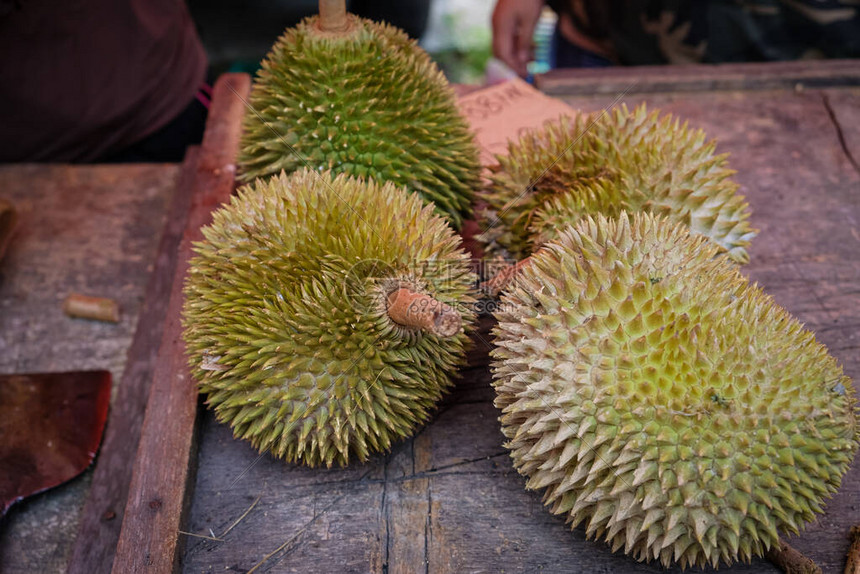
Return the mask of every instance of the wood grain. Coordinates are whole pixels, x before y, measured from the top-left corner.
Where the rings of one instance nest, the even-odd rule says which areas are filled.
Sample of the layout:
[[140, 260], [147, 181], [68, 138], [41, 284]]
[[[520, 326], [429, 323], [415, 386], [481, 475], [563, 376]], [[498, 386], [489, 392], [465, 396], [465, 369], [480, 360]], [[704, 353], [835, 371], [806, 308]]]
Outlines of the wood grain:
[[93, 478], [84, 508], [74, 548], [68, 566], [68, 574], [97, 574], [110, 572], [123, 519], [133, 464], [148, 396], [174, 275], [179, 243], [185, 228], [191, 201], [192, 182], [197, 163], [198, 148], [190, 148], [187, 152], [177, 184], [167, 211], [168, 215], [144, 297], [133, 340], [127, 354], [126, 362], [110, 415], [108, 425], [95, 467]]
[[860, 98], [857, 91], [837, 90], [822, 90], [822, 98], [831, 118], [837, 138], [848, 160], [857, 172], [860, 173], [860, 129], [856, 126], [860, 125]]
[[187, 270], [193, 242], [202, 238], [201, 227], [210, 221], [212, 210], [228, 199], [234, 188], [235, 163], [242, 116], [245, 110], [244, 101], [250, 89], [250, 78], [244, 74], [227, 74], [217, 81], [192, 187], [192, 203], [179, 251], [158, 358], [146, 410], [123, 522], [112, 571], [118, 574], [142, 572], [170, 572], [178, 565], [180, 554], [178, 535], [187, 498], [186, 486], [192, 473], [190, 466], [197, 406], [197, 390], [187, 370], [181, 335], [182, 286]]
[[[538, 492], [526, 491], [502, 444], [486, 358], [477, 348], [452, 393], [441, 403], [432, 421], [412, 438], [362, 465], [330, 470], [305, 469], [257, 454], [252, 447], [231, 437], [230, 430], [206, 414], [200, 439], [199, 468], [188, 530], [198, 534], [230, 524], [256, 496], [262, 496], [256, 509], [220, 542], [189, 538], [184, 567], [185, 572], [244, 571], [289, 539], [289, 546], [263, 564], [256, 572], [621, 572], [680, 572], [613, 554], [603, 542], [586, 540], [583, 529], [569, 530], [562, 519], [548, 514]], [[625, 98], [630, 106], [642, 101], [675, 113], [719, 140], [718, 151], [731, 153], [730, 162], [753, 209], [753, 223], [760, 231], [751, 248], [752, 261], [743, 271], [813, 330], [855, 380], [860, 379], [860, 253], [860, 176], [848, 159], [821, 90], [763, 90], [657, 94]], [[823, 515], [789, 543], [815, 560], [827, 574], [842, 571], [849, 532], [860, 508], [860, 465], [855, 464]], [[851, 88], [825, 91], [845, 133], [860, 129], [854, 110], [860, 90]], [[734, 574], [779, 572], [772, 564], [762, 559], [718, 569]], [[575, 107], [599, 110], [614, 99], [614, 95], [564, 98]], [[489, 322], [477, 332], [488, 344]]]

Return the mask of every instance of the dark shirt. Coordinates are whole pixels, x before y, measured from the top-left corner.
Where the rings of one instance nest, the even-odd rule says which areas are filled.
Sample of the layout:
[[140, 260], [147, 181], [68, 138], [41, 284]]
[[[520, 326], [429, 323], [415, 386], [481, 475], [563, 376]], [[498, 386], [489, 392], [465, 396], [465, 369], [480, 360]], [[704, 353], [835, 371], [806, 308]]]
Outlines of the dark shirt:
[[550, 0], [549, 5], [558, 12], [568, 14], [579, 32], [611, 46], [618, 63], [632, 65], [672, 63], [763, 61], [791, 60], [805, 58], [860, 58], [860, 5], [854, 0]]
[[183, 0], [0, 0], [0, 161], [89, 161], [126, 147], [166, 125], [190, 103], [205, 75], [206, 57]]

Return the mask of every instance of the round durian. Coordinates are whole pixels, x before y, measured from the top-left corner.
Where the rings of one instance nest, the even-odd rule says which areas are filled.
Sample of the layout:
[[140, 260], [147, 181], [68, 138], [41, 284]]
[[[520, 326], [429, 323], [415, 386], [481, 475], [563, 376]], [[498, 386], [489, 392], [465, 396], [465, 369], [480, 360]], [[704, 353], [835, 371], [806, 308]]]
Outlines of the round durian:
[[837, 488], [859, 445], [853, 384], [821, 343], [758, 287], [749, 283], [728, 259], [715, 257], [720, 248], [700, 235], [692, 235], [686, 227], [649, 214], [622, 215], [617, 219], [587, 217], [535, 253], [501, 301], [493, 355], [495, 402], [515, 467], [528, 478], [529, 489], [544, 489], [544, 503], [574, 526], [584, 522], [588, 537], [603, 538], [613, 547], [639, 559], [698, 566], [747, 560], [778, 544], [778, 531], [796, 532], [816, 515]]
[[749, 261], [746, 249], [755, 233], [748, 223], [750, 211], [728, 169], [725, 155], [715, 155], [715, 141], [707, 141], [703, 131], [692, 129], [670, 116], [647, 111], [644, 103], [631, 112], [624, 106], [601, 114], [581, 114], [574, 118], [565, 117], [525, 134], [516, 142], [509, 144], [508, 155], [498, 156], [499, 163], [491, 177], [492, 184], [483, 197], [487, 204], [481, 223], [484, 231], [481, 236], [489, 253], [521, 260], [560, 230], [587, 214], [616, 215], [622, 211], [655, 213], [686, 224], [693, 232], [709, 237], [732, 259], [741, 263]]
[[470, 213], [474, 189], [479, 185], [480, 167], [477, 148], [467, 124], [457, 108], [454, 92], [437, 66], [403, 31], [383, 23], [377, 23], [349, 14], [344, 31], [321, 30], [319, 17], [312, 17], [285, 31], [265, 58], [256, 77], [244, 121], [239, 156], [239, 178], [244, 181], [307, 167], [390, 182], [419, 193], [459, 228], [464, 217]]
[[[388, 449], [392, 442], [412, 434], [428, 418], [435, 404], [452, 384], [451, 375], [463, 362], [468, 338], [461, 325], [473, 321], [472, 294], [475, 279], [459, 238], [446, 222], [418, 197], [388, 183], [382, 185], [342, 175], [303, 170], [243, 186], [228, 204], [215, 212], [212, 223], [203, 229], [205, 240], [196, 244], [185, 287], [184, 334], [191, 371], [219, 421], [230, 424], [236, 437], [250, 441], [259, 451], [309, 465], [345, 465], [352, 460], [365, 461], [371, 453]], [[393, 321], [392, 297], [403, 289], [423, 297], [418, 303], [440, 302], [456, 320], [453, 331], [439, 334]]]

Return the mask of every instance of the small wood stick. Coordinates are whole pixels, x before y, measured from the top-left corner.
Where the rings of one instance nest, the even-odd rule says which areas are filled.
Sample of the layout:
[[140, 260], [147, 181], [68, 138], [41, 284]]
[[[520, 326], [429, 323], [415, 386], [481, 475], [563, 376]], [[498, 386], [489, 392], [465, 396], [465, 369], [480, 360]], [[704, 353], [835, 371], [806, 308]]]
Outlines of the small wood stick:
[[501, 270], [494, 276], [480, 285], [481, 290], [492, 297], [496, 297], [504, 290], [512, 284], [515, 278], [530, 262], [530, 258], [527, 257]]
[[848, 552], [844, 574], [860, 574], [860, 526], [853, 526], [850, 531], [849, 535], [850, 539], [850, 544]]
[[453, 308], [425, 294], [421, 294], [402, 287], [388, 295], [388, 305], [387, 312], [392, 321], [401, 325], [425, 330], [443, 337], [449, 337], [455, 335], [461, 328], [461, 317]]
[[348, 24], [345, 0], [319, 0], [319, 26], [321, 30], [328, 32], [335, 32], [347, 30]]
[[82, 294], [72, 293], [65, 300], [63, 306], [63, 310], [68, 316], [110, 322], [119, 322], [119, 307], [116, 301], [107, 298], [87, 296]]
[[223, 542], [224, 539], [211, 536], [200, 534], [179, 530], [178, 533], [183, 535], [214, 541]]
[[780, 539], [778, 546], [774, 545], [766, 552], [765, 557], [776, 566], [781, 569], [787, 574], [822, 574], [822, 570], [810, 559], [786, 543], [784, 540]]

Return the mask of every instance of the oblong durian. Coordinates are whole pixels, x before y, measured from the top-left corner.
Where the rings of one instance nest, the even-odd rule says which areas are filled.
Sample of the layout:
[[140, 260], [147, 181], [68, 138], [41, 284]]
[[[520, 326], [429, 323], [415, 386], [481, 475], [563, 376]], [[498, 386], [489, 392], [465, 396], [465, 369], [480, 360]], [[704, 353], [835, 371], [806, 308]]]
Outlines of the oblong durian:
[[240, 178], [244, 181], [307, 167], [392, 182], [420, 194], [458, 227], [470, 212], [473, 190], [478, 186], [480, 171], [477, 148], [466, 122], [458, 110], [453, 90], [434, 62], [405, 33], [395, 27], [347, 15], [348, 29], [337, 33], [320, 30], [318, 17], [312, 17], [285, 31], [264, 60], [254, 82], [240, 144], [239, 165]]
[[630, 112], [625, 105], [605, 113], [585, 114], [548, 123], [541, 129], [528, 132], [509, 146], [508, 154], [497, 158], [499, 163], [492, 177], [492, 186], [481, 196], [488, 204], [482, 218], [483, 238], [489, 252], [521, 260], [555, 234], [584, 215], [599, 213], [612, 217], [623, 211], [656, 213], [686, 224], [695, 232], [710, 237], [733, 260], [743, 263], [749, 261], [746, 249], [755, 233], [748, 223], [750, 211], [728, 169], [725, 155], [715, 155], [715, 142], [706, 140], [704, 131], [689, 128], [668, 114], [649, 113], [644, 104]]
[[528, 478], [528, 488], [544, 489], [544, 502], [574, 526], [583, 522], [588, 533], [639, 559], [698, 566], [747, 560], [778, 544], [778, 531], [796, 532], [822, 510], [825, 501], [838, 487], [859, 445], [855, 390], [837, 362], [807, 329], [743, 276], [729, 260], [715, 257], [720, 248], [683, 226], [649, 214], [624, 215], [616, 219], [587, 217], [534, 254], [502, 299], [494, 335], [493, 372], [502, 429], [516, 469]]

